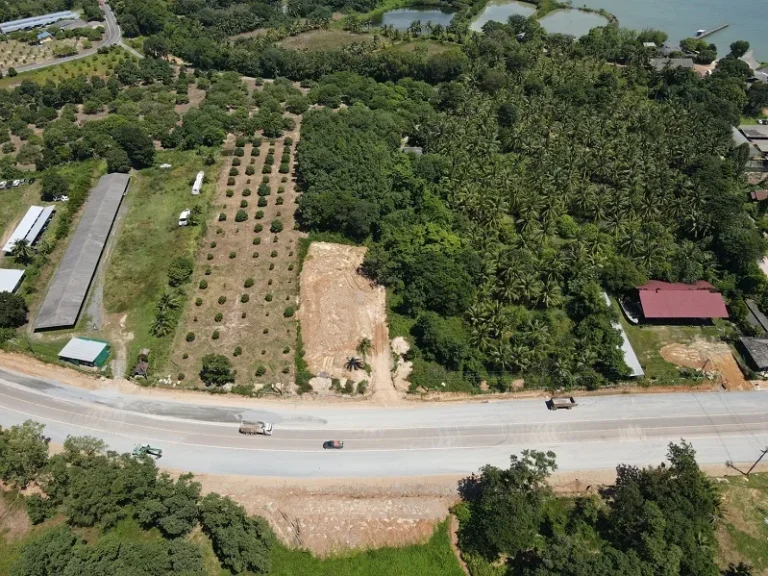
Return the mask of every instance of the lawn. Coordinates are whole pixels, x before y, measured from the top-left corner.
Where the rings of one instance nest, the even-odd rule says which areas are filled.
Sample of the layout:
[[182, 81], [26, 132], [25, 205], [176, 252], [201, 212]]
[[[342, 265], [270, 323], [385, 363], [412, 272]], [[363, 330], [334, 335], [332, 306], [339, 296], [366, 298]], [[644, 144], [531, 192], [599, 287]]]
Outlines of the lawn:
[[134, 334], [127, 356], [129, 361], [127, 368], [132, 368], [132, 361], [141, 348], [151, 348], [153, 365], [160, 366], [167, 359], [173, 339], [172, 335], [157, 339], [149, 332], [155, 313], [155, 303], [166, 289], [168, 265], [174, 258], [182, 256], [193, 257], [200, 237], [205, 233], [205, 225], [178, 227], [178, 215], [183, 210], [198, 204], [202, 210], [201, 220], [204, 224], [214, 187], [212, 183], [205, 183], [198, 197], [191, 195], [192, 184], [198, 171], [205, 170], [208, 180], [215, 182], [221, 163], [211, 166], [203, 166], [203, 157], [193, 152], [162, 151], [157, 153], [156, 166], [166, 163], [172, 164], [172, 169], [149, 168], [133, 175], [130, 187], [125, 199], [127, 206], [126, 217], [106, 271], [104, 289], [104, 307], [109, 314], [127, 314], [125, 328]]
[[730, 477], [723, 492], [722, 517], [717, 529], [717, 535], [720, 547], [719, 555], [723, 566], [741, 561], [751, 564], [754, 568], [753, 575], [768, 574], [768, 510], [768, 474], [752, 474], [748, 481], [743, 477]]
[[463, 572], [450, 545], [447, 527], [447, 523], [441, 523], [428, 542], [399, 548], [384, 548], [373, 550], [352, 552], [324, 559], [318, 558], [307, 552], [278, 547], [273, 553], [273, 565], [270, 576], [426, 576], [464, 576]]

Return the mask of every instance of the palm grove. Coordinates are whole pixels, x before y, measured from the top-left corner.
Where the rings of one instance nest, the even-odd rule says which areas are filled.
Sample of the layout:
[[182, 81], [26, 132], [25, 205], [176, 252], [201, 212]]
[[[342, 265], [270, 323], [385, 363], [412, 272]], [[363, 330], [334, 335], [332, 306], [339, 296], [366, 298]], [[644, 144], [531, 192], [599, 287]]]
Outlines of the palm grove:
[[[716, 283], [731, 299], [746, 293], [762, 299], [767, 283], [755, 264], [765, 246], [745, 204], [744, 149], [732, 149], [731, 127], [752, 95], [745, 88], [742, 63], [728, 56], [706, 81], [685, 70], [650, 71], [636, 35], [613, 28], [597, 29], [579, 40], [545, 35], [536, 22], [513, 17], [508, 25], [491, 24], [463, 44], [464, 75], [436, 86], [404, 79], [392, 86], [347, 73], [323, 77], [314, 89], [320, 103], [334, 105], [331, 95], [353, 107], [342, 112], [317, 111], [306, 115], [298, 150], [299, 176], [306, 190], [301, 203], [302, 222], [310, 229], [336, 233], [371, 246], [364, 267], [369, 275], [389, 287], [394, 332], [409, 331], [417, 345], [411, 385], [473, 390], [483, 381], [503, 390], [521, 375], [529, 386], [595, 387], [628, 374], [602, 290], [620, 295], [650, 278], [687, 282], [703, 279]], [[426, 148], [423, 156], [409, 158], [397, 151], [403, 134]], [[735, 89], [742, 99], [729, 97]]]

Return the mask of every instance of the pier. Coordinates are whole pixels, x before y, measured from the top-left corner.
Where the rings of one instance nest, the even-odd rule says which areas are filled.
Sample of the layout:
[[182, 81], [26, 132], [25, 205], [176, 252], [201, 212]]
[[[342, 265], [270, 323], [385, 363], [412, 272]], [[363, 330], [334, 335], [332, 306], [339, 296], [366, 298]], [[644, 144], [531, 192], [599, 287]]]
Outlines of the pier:
[[728, 27], [729, 25], [728, 23], [724, 23], [714, 28], [696, 34], [695, 38], [702, 39], [722, 30]]

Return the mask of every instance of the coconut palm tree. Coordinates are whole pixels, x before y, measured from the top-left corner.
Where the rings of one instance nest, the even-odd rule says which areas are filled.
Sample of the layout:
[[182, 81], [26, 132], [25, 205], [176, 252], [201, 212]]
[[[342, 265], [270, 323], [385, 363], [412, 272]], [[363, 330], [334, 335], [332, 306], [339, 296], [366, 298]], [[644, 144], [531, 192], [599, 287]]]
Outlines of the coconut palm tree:
[[361, 370], [364, 368], [365, 364], [362, 358], [354, 356], [349, 356], [347, 360], [344, 365], [345, 369], [349, 371]]
[[160, 337], [164, 336], [172, 332], [173, 328], [173, 320], [169, 314], [163, 312], [157, 314], [151, 328], [153, 335]]
[[34, 253], [29, 243], [26, 239], [19, 239], [14, 245], [11, 254], [17, 263], [28, 265], [34, 260]]
[[365, 337], [359, 343], [356, 348], [356, 350], [362, 357], [365, 362], [372, 349], [372, 343], [369, 338]]

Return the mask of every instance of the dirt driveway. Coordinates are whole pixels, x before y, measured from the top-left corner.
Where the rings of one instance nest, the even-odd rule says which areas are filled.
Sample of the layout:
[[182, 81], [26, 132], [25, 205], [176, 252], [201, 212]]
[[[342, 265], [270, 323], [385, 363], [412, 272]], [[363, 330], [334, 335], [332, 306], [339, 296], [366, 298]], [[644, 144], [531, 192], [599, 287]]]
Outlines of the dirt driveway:
[[372, 343], [371, 355], [367, 359], [372, 369], [370, 378], [375, 400], [383, 404], [390, 404], [399, 401], [399, 394], [393, 386], [391, 373], [392, 363], [386, 318], [386, 294], [383, 287], [377, 286], [357, 272], [365, 256], [365, 248], [315, 241], [310, 246], [302, 268], [300, 294], [301, 306], [299, 312], [306, 360], [310, 370], [315, 373], [325, 372], [332, 378], [345, 378], [357, 381], [367, 377], [362, 371], [348, 372], [344, 366], [348, 357], [357, 355], [356, 348], [363, 338], [369, 338]]

